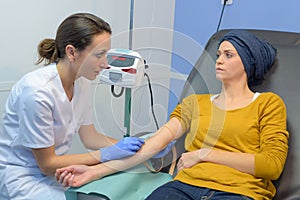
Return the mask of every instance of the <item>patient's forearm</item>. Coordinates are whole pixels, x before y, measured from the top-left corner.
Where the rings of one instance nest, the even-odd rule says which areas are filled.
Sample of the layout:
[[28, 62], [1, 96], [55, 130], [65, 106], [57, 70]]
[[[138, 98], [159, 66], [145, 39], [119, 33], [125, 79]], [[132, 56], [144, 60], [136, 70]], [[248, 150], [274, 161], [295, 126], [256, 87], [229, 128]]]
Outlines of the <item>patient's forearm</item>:
[[145, 143], [139, 152], [133, 156], [125, 159], [119, 160], [115, 160], [100, 164], [92, 167], [95, 169], [95, 174], [96, 172], [99, 179], [107, 175], [128, 169], [144, 162], [152, 157], [167, 146], [172, 140], [177, 139], [181, 136], [181, 124], [176, 118], [172, 118], [166, 125], [167, 127], [163, 126], [157, 133], [150, 138], [145, 141]]

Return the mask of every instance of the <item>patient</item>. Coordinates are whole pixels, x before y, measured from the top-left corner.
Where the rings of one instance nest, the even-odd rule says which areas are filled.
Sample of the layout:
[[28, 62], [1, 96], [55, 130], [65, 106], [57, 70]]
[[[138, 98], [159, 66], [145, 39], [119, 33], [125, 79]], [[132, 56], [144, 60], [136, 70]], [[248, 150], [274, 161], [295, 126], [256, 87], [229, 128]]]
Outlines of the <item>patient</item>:
[[258, 38], [250, 32], [239, 30], [233, 30], [225, 35], [220, 41], [217, 53], [218, 57], [215, 66], [217, 79], [223, 83], [219, 94], [209, 94], [191, 95], [186, 98], [178, 105], [170, 116], [170, 120], [152, 137], [146, 140], [139, 152], [133, 156], [120, 160], [116, 160], [92, 166], [77, 165], [59, 169], [56, 173], [56, 179], [64, 185], [77, 187], [110, 174], [127, 169], [141, 163], [150, 158], [164, 148], [173, 140], [186, 134], [185, 145], [186, 152], [182, 154], [177, 164], [178, 172], [173, 181], [165, 184], [153, 191], [146, 199], [151, 200], [163, 199], [182, 200], [207, 198], [215, 200], [220, 199], [272, 199], [277, 191], [271, 181], [278, 179], [284, 167], [288, 150], [288, 133], [286, 129], [286, 109], [283, 100], [277, 95], [271, 92], [258, 93], [251, 90], [249, 86], [261, 82], [274, 63], [276, 56], [276, 49], [268, 43]]

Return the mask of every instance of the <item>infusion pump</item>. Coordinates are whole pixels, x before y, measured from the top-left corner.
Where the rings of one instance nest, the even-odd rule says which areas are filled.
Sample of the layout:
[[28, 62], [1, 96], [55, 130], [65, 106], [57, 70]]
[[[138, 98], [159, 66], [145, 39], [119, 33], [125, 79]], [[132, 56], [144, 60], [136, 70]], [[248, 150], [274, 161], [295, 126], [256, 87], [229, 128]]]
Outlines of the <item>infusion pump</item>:
[[133, 88], [141, 85], [143, 79], [145, 67], [145, 62], [142, 58], [138, 52], [132, 50], [124, 49], [112, 49], [107, 52], [108, 69], [103, 69], [100, 73], [100, 83], [119, 86], [129, 88]]

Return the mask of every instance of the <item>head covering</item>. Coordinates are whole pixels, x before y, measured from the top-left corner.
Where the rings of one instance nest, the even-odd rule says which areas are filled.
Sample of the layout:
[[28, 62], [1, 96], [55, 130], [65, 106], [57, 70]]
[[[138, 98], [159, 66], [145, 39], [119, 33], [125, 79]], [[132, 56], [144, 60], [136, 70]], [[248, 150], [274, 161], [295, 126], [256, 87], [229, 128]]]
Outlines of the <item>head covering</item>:
[[232, 30], [223, 36], [220, 41], [219, 45], [224, 41], [228, 41], [234, 46], [242, 60], [248, 79], [249, 85], [257, 84], [264, 79], [264, 75], [268, 72], [274, 63], [277, 51], [272, 45], [267, 42], [260, 39], [253, 34], [247, 31], [243, 30]]

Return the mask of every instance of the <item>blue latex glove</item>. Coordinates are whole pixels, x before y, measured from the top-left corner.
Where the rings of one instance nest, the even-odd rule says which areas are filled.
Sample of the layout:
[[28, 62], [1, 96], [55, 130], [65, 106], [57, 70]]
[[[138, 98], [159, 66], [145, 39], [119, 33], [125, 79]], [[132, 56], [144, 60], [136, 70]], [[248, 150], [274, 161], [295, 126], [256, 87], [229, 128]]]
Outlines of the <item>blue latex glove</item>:
[[162, 150], [158, 153], [151, 158], [161, 158], [167, 155], [170, 151], [173, 145], [175, 144], [176, 140], [174, 140], [170, 142], [165, 149]]
[[136, 137], [126, 137], [124, 138], [115, 144], [108, 147], [102, 148], [100, 148], [101, 155], [100, 162], [105, 162], [111, 160], [115, 160], [124, 158], [130, 156], [134, 155], [142, 146], [144, 144], [144, 140]]

